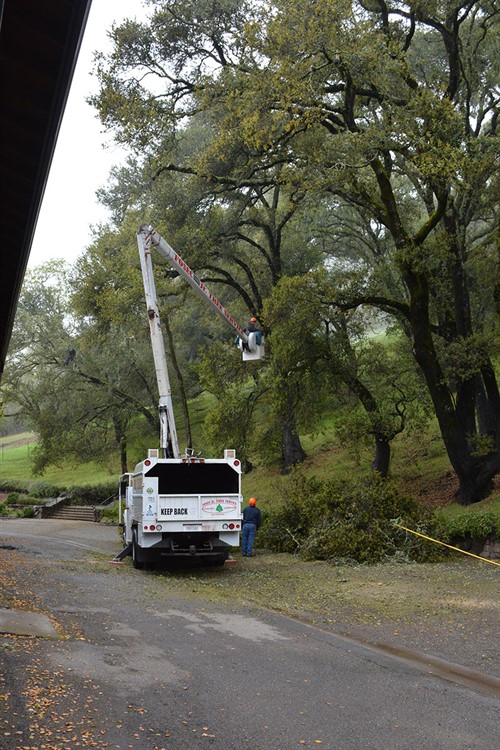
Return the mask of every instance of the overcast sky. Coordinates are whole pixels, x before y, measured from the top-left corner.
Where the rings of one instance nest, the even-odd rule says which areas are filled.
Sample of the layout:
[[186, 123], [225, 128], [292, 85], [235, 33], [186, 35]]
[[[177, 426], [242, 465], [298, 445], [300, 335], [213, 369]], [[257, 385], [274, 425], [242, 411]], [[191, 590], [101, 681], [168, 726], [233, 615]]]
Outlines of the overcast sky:
[[87, 96], [97, 91], [97, 80], [91, 75], [94, 51], [111, 49], [107, 33], [114, 21], [120, 22], [124, 18], [140, 18], [143, 12], [141, 0], [93, 0], [59, 136], [39, 217], [29, 260], [29, 268], [53, 258], [62, 258], [73, 263], [91, 241], [90, 226], [107, 218], [107, 212], [96, 202], [95, 193], [98, 188], [106, 184], [110, 167], [123, 161], [123, 153], [114, 145], [104, 149], [102, 144], [111, 142], [103, 133], [94, 109], [85, 102]]

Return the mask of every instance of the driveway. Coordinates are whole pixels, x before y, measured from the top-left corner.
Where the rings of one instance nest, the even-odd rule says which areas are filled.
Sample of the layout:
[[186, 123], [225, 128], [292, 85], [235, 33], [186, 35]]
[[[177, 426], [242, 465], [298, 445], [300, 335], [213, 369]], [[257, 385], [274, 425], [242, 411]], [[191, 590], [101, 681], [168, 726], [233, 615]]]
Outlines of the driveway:
[[[495, 682], [458, 676], [414, 663], [405, 654], [385, 652], [265, 610], [213, 602], [198, 598], [180, 598], [171, 591], [168, 573], [136, 571], [130, 564], [112, 565], [108, 562], [120, 548], [116, 528], [82, 522], [26, 521], [3, 520], [0, 529], [0, 606], [9, 611], [30, 611], [48, 618], [54, 629], [50, 636], [0, 634], [0, 703], [5, 712], [0, 729], [0, 746], [6, 750], [72, 750], [79, 747], [190, 750], [197, 748], [267, 750], [321, 747], [328, 750], [491, 750], [499, 745], [500, 706]], [[226, 575], [224, 569], [212, 573], [214, 577]]]

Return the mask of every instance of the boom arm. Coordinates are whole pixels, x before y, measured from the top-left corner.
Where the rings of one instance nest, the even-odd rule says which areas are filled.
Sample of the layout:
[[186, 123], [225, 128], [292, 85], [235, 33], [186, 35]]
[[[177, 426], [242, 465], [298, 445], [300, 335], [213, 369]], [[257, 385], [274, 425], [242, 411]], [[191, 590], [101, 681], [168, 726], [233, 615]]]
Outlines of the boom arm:
[[155, 247], [161, 256], [165, 258], [170, 264], [192, 287], [198, 294], [206, 299], [216, 311], [237, 334], [244, 343], [248, 343], [248, 336], [245, 332], [210, 291], [185, 262], [161, 236], [153, 227], [143, 224], [140, 228], [138, 235], [139, 248], [142, 242], [147, 252], [150, 252], [151, 244]]
[[152, 346], [159, 392], [160, 442], [163, 457], [167, 457], [170, 449], [174, 458], [180, 458], [166, 357], [157, 301], [151, 254], [152, 245], [189, 284], [198, 294], [206, 299], [218, 315], [223, 318], [238, 336], [244, 359], [261, 359], [264, 355], [264, 345], [261, 332], [246, 333], [186, 263], [158, 233], [153, 227], [143, 224], [140, 228], [137, 237], [149, 321]]
[[157, 300], [150, 246], [140, 239], [141, 235], [138, 234], [139, 253], [150, 329], [150, 333], [159, 394], [160, 444], [163, 458], [168, 457], [169, 446], [174, 458], [179, 458], [180, 454], [176, 430], [166, 356]]

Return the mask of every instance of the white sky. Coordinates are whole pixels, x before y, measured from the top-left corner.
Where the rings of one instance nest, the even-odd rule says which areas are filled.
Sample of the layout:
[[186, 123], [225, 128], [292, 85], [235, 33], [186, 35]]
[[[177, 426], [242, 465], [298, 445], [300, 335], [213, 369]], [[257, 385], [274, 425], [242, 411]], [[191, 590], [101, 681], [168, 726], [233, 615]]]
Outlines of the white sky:
[[[124, 159], [122, 153], [103, 132], [95, 111], [85, 100], [91, 94], [97, 92], [97, 81], [91, 74], [93, 66], [93, 55], [96, 50], [110, 50], [110, 42], [107, 35], [113, 21], [119, 22], [125, 18], [140, 18], [144, 12], [141, 0], [93, 0], [56, 147], [31, 250], [28, 267], [33, 267], [52, 258], [63, 258], [72, 264], [91, 242], [90, 226], [107, 219], [107, 211], [96, 202], [95, 191], [106, 183], [110, 168]], [[106, 142], [109, 148], [102, 148]]]

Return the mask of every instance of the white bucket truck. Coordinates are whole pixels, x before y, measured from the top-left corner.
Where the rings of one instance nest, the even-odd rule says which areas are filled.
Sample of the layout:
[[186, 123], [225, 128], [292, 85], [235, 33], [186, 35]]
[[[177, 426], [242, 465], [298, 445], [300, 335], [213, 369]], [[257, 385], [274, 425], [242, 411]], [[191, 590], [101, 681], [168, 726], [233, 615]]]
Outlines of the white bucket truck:
[[153, 246], [218, 313], [236, 333], [244, 361], [264, 358], [264, 341], [261, 333], [246, 333], [236, 322], [183, 260], [151, 226], [142, 225], [137, 236], [155, 366], [159, 392], [160, 449], [149, 449], [147, 458], [136, 465], [134, 471], [121, 477], [119, 495], [120, 521], [123, 525], [124, 550], [115, 560], [131, 553], [134, 566], [140, 568], [149, 563], [186, 558], [197, 558], [209, 564], [223, 564], [229, 557], [230, 548], [238, 546], [241, 527], [241, 464], [233, 450], [225, 450], [223, 458], [202, 459], [189, 450], [182, 456], [179, 451], [164, 344], [156, 296], [151, 251]]

